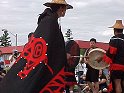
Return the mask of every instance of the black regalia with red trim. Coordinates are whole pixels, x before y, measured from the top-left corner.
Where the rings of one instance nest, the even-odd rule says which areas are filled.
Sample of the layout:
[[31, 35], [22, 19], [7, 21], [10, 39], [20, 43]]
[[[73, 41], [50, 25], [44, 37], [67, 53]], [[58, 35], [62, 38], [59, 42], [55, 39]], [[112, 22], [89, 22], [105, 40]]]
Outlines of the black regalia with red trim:
[[[123, 73], [124, 76], [124, 34], [120, 34], [117, 36], [113, 36], [110, 40], [109, 44], [109, 48], [106, 54], [105, 56], [104, 54], [103, 60], [108, 63], [110, 64], [110, 72], [112, 73], [114, 71], [120, 71], [122, 73]], [[114, 77], [119, 76], [121, 76], [121, 74], [119, 75], [119, 74], [118, 72], [118, 75], [115, 76], [112, 76], [111, 74], [111, 79], [116, 78]], [[111, 91], [113, 83], [112, 85], [111, 83], [110, 87], [111, 87], [110, 91]]]
[[41, 17], [41, 20], [38, 25], [35, 32], [34, 31], [34, 36], [32, 36], [31, 41], [27, 44], [26, 45], [20, 56], [12, 67], [0, 83], [0, 93], [61, 93], [64, 91], [65, 83], [65, 75], [64, 71], [65, 67], [65, 63], [67, 62], [65, 47], [64, 39], [62, 33], [59, 28], [58, 21], [58, 15], [55, 13], [51, 13], [53, 12], [49, 9], [46, 9], [40, 17]]

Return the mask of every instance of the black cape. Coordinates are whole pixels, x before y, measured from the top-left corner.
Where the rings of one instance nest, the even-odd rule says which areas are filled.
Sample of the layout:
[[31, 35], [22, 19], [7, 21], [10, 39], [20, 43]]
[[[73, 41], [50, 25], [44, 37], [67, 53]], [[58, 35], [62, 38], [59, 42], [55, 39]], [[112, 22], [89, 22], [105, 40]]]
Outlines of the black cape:
[[49, 9], [47, 9], [47, 12], [45, 9], [45, 15], [43, 12], [43, 16], [41, 15], [42, 16], [38, 25], [31, 40], [25, 47], [17, 61], [15, 63], [3, 79], [0, 83], [0, 93], [60, 93], [64, 91], [65, 83], [65, 65], [67, 61], [65, 47], [64, 39], [62, 33], [59, 28], [58, 21], [58, 17], [56, 13], [51, 13], [53, 12]]

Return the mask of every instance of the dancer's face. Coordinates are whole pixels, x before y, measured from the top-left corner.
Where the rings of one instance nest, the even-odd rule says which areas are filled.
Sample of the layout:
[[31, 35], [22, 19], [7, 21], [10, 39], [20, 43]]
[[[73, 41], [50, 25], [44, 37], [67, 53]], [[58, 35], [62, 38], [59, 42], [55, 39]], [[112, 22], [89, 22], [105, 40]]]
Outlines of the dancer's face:
[[64, 17], [66, 12], [66, 8], [67, 10], [66, 6], [62, 6], [62, 8], [61, 6], [59, 10], [60, 12], [60, 17]]

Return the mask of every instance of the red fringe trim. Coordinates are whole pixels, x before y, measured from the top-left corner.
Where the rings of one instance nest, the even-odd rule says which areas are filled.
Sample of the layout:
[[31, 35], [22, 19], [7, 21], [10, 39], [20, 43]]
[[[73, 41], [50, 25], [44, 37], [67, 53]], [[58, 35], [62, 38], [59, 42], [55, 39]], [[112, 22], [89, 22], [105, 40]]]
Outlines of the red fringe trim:
[[[58, 74], [50, 80], [50, 82], [48, 82], [48, 84], [45, 85], [44, 88], [41, 89], [39, 93], [63, 93], [61, 92], [63, 90], [64, 91], [64, 88], [65, 88], [65, 78], [64, 77], [65, 77], [65, 72], [64, 71], [65, 68], [63, 67], [60, 72], [58, 72]], [[54, 87], [56, 87], [56, 89], [53, 89]], [[59, 80], [60, 82], [57, 82]], [[40, 82], [43, 83], [43, 82]], [[53, 88], [52, 88], [53, 87]]]
[[104, 53], [103, 60], [104, 61], [109, 64], [112, 63], [112, 59], [110, 58], [105, 54]]
[[[111, 64], [110, 67], [110, 71], [113, 70], [119, 70], [124, 71], [124, 65], [116, 64]], [[110, 93], [113, 89], [112, 82], [108, 85], [108, 93]]]
[[117, 52], [117, 48], [115, 47], [109, 46], [110, 50], [110, 54], [116, 54]]
[[111, 64], [110, 66], [110, 70], [119, 70], [124, 71], [124, 65], [116, 64]]
[[112, 81], [108, 86], [108, 93], [109, 93], [113, 90], [112, 83]]

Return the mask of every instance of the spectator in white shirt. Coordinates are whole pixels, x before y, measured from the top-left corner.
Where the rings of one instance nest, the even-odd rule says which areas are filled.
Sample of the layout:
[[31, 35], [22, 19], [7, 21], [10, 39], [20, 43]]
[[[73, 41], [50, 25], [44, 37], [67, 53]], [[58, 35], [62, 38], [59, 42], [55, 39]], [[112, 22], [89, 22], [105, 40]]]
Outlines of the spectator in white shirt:
[[77, 64], [77, 69], [78, 81], [79, 85], [81, 82], [81, 76], [84, 75], [85, 76], [87, 71], [86, 64], [81, 62], [79, 62], [78, 66]]

